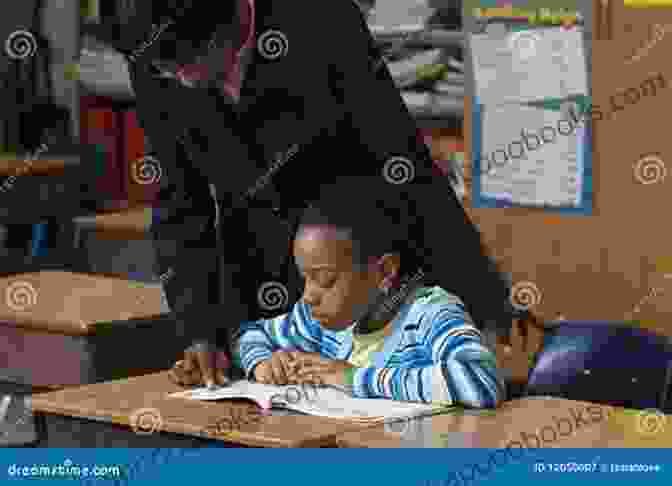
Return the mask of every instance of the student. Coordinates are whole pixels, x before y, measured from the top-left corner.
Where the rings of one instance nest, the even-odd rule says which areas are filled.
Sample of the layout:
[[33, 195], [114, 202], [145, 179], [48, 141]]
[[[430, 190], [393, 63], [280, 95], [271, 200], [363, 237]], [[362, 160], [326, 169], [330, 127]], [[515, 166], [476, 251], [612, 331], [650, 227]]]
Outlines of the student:
[[[404, 401], [439, 402], [485, 408], [496, 407], [505, 397], [505, 386], [498, 374], [494, 354], [483, 345], [481, 335], [458, 297], [427, 281], [413, 248], [408, 245], [412, 226], [407, 219], [409, 212], [403, 201], [393, 202], [386, 188], [364, 179], [334, 186], [324, 193], [322, 198], [304, 212], [294, 240], [293, 251], [296, 265], [305, 281], [303, 295], [289, 313], [273, 318], [243, 323], [234, 356], [250, 380], [278, 385], [311, 382], [351, 388], [354, 396], [362, 398], [387, 398]], [[173, 375], [185, 378], [181, 364], [177, 364]], [[454, 258], [446, 247], [446, 259]]]
[[[161, 167], [155, 168], [161, 203], [153, 228], [161, 274], [173, 270], [164, 285], [172, 311], [196, 346], [185, 356], [192, 365], [203, 367], [208, 382], [213, 382], [214, 344], [224, 345], [239, 322], [274, 316], [278, 305], [262, 306], [258, 297], [272, 282], [284, 310], [299, 297], [301, 287], [288, 251], [296, 222], [303, 208], [340, 177], [376, 176], [399, 190], [391, 198], [408, 197], [413, 203], [417, 229], [417, 245], [423, 249], [426, 271], [444, 288], [460, 297], [479, 328], [493, 325], [507, 333], [511, 323], [506, 311], [508, 287], [486, 256], [479, 233], [467, 217], [449, 182], [436, 168], [369, 31], [359, 6], [352, 0], [302, 3], [300, 10], [277, 0], [235, 0], [220, 2], [236, 11], [228, 17], [211, 9], [211, 2], [191, 1], [192, 9], [164, 23], [156, 18], [156, 32], [129, 54], [131, 79], [136, 96], [138, 116]], [[214, 187], [214, 202], [208, 186]]]

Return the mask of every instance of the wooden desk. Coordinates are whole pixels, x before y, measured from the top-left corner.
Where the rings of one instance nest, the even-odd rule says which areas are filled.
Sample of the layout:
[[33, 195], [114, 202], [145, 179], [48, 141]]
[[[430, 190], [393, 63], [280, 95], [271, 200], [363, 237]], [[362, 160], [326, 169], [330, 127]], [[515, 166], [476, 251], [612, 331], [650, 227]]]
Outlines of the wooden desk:
[[164, 302], [162, 289], [160, 285], [141, 284], [123, 279], [59, 271], [46, 271], [8, 276], [0, 279], [0, 291], [5, 298], [0, 301], [0, 321], [19, 327], [31, 328], [40, 331], [63, 333], [70, 335], [93, 335], [99, 332], [101, 323], [150, 318], [166, 314], [170, 311]]
[[25, 158], [0, 156], [0, 177], [14, 176], [18, 177], [29, 174], [51, 174], [62, 173], [66, 165], [74, 163], [65, 157], [61, 158], [46, 157], [43, 159], [38, 157], [32, 160], [28, 153]]
[[[0, 382], [20, 383], [32, 386], [58, 386], [86, 384], [153, 372], [171, 366], [184, 348], [181, 325], [171, 317], [160, 285], [148, 285], [123, 280], [90, 275], [56, 271], [47, 271], [0, 278], [0, 354]], [[161, 341], [161, 346], [150, 344]]]
[[[457, 412], [453, 414], [425, 418], [403, 423], [372, 427], [365, 430], [347, 432], [338, 438], [338, 446], [343, 447], [386, 448], [485, 448], [502, 449], [516, 441], [524, 441], [526, 436], [530, 444], [535, 447], [532, 434], [536, 434], [542, 442], [542, 447], [583, 448], [672, 448], [672, 416], [665, 416], [665, 423], [652, 421], [640, 421], [639, 412], [583, 402], [555, 398], [535, 397], [506, 402], [498, 411]], [[643, 427], [647, 424], [653, 428], [639, 432], [638, 423]], [[581, 422], [577, 428], [577, 418]]]
[[[190, 447], [238, 445], [256, 447], [328, 447], [336, 445], [336, 437], [346, 432], [363, 428], [363, 426], [343, 421], [279, 412], [268, 416], [261, 416], [258, 422], [238, 425], [232, 434], [225, 436], [208, 435], [206, 428], [239, 411], [243, 414], [257, 406], [245, 401], [203, 402], [167, 397], [169, 393], [182, 390], [168, 379], [167, 371], [150, 375], [62, 390], [33, 396], [32, 404], [41, 434], [46, 435], [39, 446], [48, 447]], [[157, 432], [143, 435], [134, 433], [131, 428], [131, 416], [139, 409], [153, 409], [161, 418], [162, 424]]]
[[135, 208], [129, 208], [116, 212], [103, 213], [90, 216], [82, 216], [74, 219], [75, 224], [80, 231], [84, 231], [95, 232], [97, 238], [105, 239], [126, 240], [145, 239], [149, 237], [149, 231], [152, 221], [152, 207], [137, 207]]

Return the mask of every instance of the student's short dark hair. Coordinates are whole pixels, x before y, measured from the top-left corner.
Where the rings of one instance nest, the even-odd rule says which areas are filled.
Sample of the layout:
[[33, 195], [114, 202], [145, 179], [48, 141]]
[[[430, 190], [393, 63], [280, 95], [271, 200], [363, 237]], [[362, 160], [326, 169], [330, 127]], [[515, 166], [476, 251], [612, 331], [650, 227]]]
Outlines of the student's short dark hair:
[[299, 224], [299, 229], [308, 226], [330, 226], [342, 231], [352, 240], [354, 249], [354, 263], [360, 266], [365, 265], [374, 257], [379, 257], [387, 253], [400, 253], [403, 274], [409, 272], [417, 268], [417, 259], [412, 247], [409, 243], [412, 239], [413, 226], [414, 220], [411, 209], [398, 187], [388, 183], [381, 177], [355, 177], [342, 180], [322, 189], [318, 200], [313, 202], [304, 212]]

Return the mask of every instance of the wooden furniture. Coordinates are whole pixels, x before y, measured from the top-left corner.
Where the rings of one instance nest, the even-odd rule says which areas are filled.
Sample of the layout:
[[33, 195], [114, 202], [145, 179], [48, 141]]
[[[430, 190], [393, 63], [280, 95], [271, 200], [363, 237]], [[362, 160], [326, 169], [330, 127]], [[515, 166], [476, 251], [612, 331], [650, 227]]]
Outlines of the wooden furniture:
[[672, 416], [648, 416], [647, 421], [641, 418], [640, 412], [588, 403], [555, 398], [535, 397], [507, 402], [497, 410], [466, 411], [355, 431], [345, 433], [337, 439], [340, 447], [393, 448], [423, 447], [454, 448], [490, 448], [497, 449], [521, 447], [513, 442], [519, 442], [525, 447], [596, 448], [672, 448]]
[[12, 157], [4, 157], [0, 158], [0, 177], [4, 177], [13, 176], [18, 177], [29, 174], [61, 174], [68, 162], [62, 158], [42, 158], [38, 157], [33, 160], [27, 161], [18, 157], [14, 156]]
[[[182, 336], [184, 332], [171, 317], [159, 285], [148, 285], [111, 278], [58, 271], [45, 271], [0, 278], [0, 392], [19, 398], [43, 389], [56, 389], [152, 372], [172, 366], [186, 345]], [[29, 442], [25, 436], [34, 432], [32, 422], [12, 436], [13, 444]]]
[[[182, 389], [170, 381], [166, 371], [150, 375], [62, 390], [33, 396], [32, 407], [44, 435], [40, 445], [46, 447], [194, 447], [231, 444], [256, 447], [322, 447], [335, 446], [337, 436], [350, 430], [357, 430], [363, 427], [349, 422], [274, 411], [269, 416], [261, 416], [258, 422], [236, 424], [232, 434], [225, 436], [216, 433], [214, 425], [225, 417], [244, 417], [257, 406], [245, 401], [203, 402], [168, 397], [168, 394]], [[151, 420], [160, 425], [153, 433], [138, 434], [132, 431], [133, 414], [144, 409], [144, 424]], [[147, 426], [147, 433], [153, 428]]]
[[134, 208], [125, 208], [119, 211], [113, 212], [106, 212], [88, 216], [79, 217], [74, 220], [80, 232], [88, 232], [95, 233], [95, 237], [100, 239], [129, 240], [143, 239], [147, 238], [152, 222], [152, 207], [136, 207]]
[[150, 230], [152, 219], [152, 207], [127, 207], [113, 211], [101, 212], [94, 215], [75, 218], [73, 224], [75, 229], [74, 246], [87, 262], [87, 271], [96, 274], [146, 282], [157, 282], [156, 252]]

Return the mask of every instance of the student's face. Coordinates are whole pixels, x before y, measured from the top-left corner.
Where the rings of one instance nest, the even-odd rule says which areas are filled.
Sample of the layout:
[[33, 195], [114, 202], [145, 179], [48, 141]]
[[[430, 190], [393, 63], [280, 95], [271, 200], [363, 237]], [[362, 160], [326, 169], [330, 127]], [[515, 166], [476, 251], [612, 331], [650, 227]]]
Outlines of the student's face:
[[323, 226], [311, 226], [300, 229], [294, 241], [294, 255], [299, 271], [305, 280], [303, 301], [311, 306], [311, 314], [323, 327], [333, 330], [341, 330], [347, 328], [363, 315], [377, 294], [384, 275], [377, 267], [361, 268], [353, 263], [353, 242], [335, 228]]

